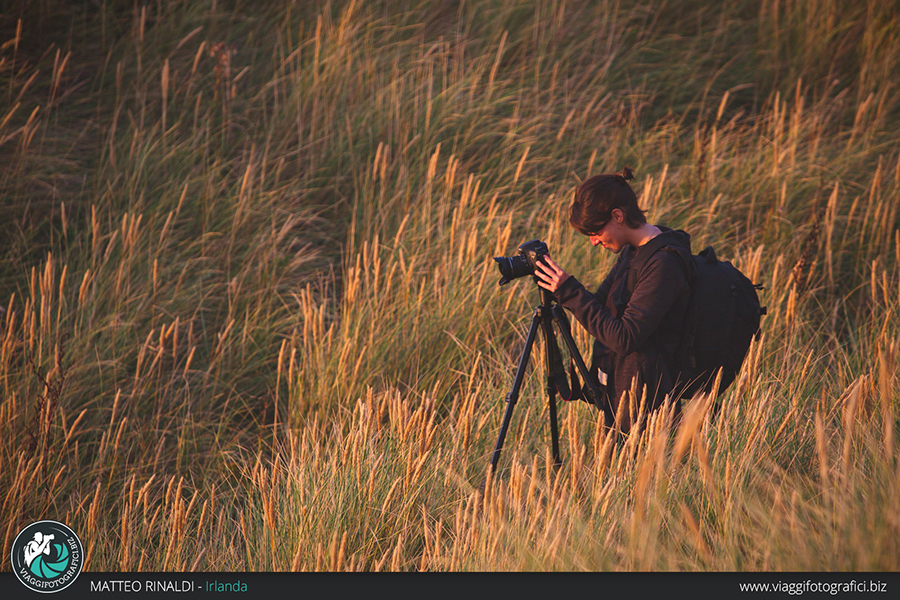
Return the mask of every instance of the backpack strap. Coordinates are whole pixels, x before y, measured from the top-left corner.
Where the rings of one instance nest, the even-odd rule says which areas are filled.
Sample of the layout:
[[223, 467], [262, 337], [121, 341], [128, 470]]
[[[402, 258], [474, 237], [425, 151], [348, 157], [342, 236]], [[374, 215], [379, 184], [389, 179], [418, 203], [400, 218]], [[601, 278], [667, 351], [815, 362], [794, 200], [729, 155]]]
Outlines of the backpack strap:
[[547, 342], [549, 347], [548, 349], [550, 356], [550, 376], [561, 398], [566, 401], [573, 399], [573, 391], [567, 380], [560, 351], [555, 336], [548, 336]]
[[583, 387], [577, 374], [574, 358], [570, 358], [568, 378], [565, 369], [557, 341], [555, 336], [550, 336], [548, 340], [550, 356], [550, 375], [554, 386], [561, 400], [570, 401], [582, 400], [591, 404], [596, 403], [589, 398], [590, 392], [589, 387]]

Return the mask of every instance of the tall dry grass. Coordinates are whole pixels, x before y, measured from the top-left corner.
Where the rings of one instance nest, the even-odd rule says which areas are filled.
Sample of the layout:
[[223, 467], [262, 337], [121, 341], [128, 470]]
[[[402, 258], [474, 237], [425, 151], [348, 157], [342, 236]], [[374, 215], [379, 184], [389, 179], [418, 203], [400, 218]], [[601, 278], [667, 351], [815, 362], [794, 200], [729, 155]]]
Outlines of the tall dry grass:
[[[898, 107], [891, 78], [900, 60], [893, 3], [777, 1], [724, 6], [561, 2], [288, 4], [263, 8], [241, 2], [103, 4], [90, 15], [62, 2], [23, 3], [2, 17], [0, 64], [1, 239], [0, 416], [5, 549], [22, 526], [40, 518], [59, 518], [79, 532], [94, 570], [615, 570], [892, 570], [898, 567], [897, 361], [900, 270]], [[652, 221], [688, 230], [697, 251], [709, 244], [764, 286], [764, 333], [712, 421], [708, 398], [692, 400], [679, 427], [659, 413], [644, 432], [619, 443], [584, 405], [561, 407], [564, 466], [552, 469], [539, 347], [521, 395], [498, 475], [478, 494], [536, 294], [529, 281], [498, 288], [491, 256], [511, 254], [520, 242], [539, 236], [567, 270], [594, 286], [612, 264], [568, 227], [566, 209], [579, 179], [629, 163], [638, 173], [637, 189]], [[576, 327], [578, 345], [587, 351], [591, 339]]]

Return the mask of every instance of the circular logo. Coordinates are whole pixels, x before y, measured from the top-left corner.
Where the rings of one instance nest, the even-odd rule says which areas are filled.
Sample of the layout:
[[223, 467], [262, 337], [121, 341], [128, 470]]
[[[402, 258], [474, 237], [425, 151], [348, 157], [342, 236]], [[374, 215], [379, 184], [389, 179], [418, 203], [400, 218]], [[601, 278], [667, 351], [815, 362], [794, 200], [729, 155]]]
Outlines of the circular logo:
[[62, 523], [50, 520], [45, 520], [33, 523], [22, 530], [18, 535], [12, 545], [11, 558], [11, 566], [18, 579], [29, 588], [35, 591], [45, 593], [57, 592], [71, 585], [82, 570], [84, 562], [84, 550], [81, 541], [71, 529]]

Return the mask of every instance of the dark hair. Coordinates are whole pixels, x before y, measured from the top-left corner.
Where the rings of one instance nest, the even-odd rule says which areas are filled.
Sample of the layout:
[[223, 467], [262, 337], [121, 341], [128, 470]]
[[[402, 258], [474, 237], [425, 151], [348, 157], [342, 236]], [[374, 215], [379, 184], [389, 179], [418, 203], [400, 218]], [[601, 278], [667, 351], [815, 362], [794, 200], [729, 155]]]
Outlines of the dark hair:
[[570, 224], [585, 236], [599, 232], [612, 218], [612, 210], [618, 208], [624, 213], [626, 226], [635, 229], [646, 223], [645, 210], [641, 210], [637, 203], [637, 197], [627, 181], [633, 179], [633, 172], [627, 165], [620, 173], [601, 174], [590, 177], [579, 186], [570, 209]]

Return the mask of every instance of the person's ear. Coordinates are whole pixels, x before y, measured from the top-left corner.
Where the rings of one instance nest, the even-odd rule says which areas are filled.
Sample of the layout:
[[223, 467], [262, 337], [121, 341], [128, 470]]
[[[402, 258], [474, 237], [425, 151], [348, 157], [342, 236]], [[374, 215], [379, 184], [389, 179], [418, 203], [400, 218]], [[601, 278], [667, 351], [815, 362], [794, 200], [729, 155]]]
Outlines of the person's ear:
[[618, 208], [614, 208], [611, 214], [612, 218], [616, 221], [617, 225], [621, 225], [624, 219], [624, 213]]

